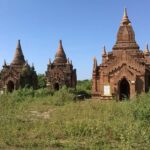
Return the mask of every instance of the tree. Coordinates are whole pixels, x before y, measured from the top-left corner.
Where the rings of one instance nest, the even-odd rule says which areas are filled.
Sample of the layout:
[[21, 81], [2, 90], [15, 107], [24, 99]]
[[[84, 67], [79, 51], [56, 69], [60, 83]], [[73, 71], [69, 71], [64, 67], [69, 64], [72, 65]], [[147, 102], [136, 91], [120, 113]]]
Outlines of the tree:
[[38, 74], [38, 88], [45, 88], [46, 86], [46, 79], [44, 74]]

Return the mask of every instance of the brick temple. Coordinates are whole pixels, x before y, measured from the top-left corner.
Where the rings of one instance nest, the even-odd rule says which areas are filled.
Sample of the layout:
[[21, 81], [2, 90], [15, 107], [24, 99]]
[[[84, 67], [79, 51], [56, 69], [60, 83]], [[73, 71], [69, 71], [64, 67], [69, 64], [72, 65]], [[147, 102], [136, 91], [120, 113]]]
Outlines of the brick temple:
[[29, 87], [33, 87], [35, 90], [37, 87], [37, 77], [36, 73], [34, 69], [34, 66], [30, 66], [27, 61], [25, 61], [21, 46], [20, 41], [19, 39], [18, 41], [14, 57], [10, 65], [7, 65], [6, 61], [4, 61], [3, 67], [1, 71], [0, 72], [0, 91], [6, 91], [11, 92], [20, 88]]
[[117, 39], [115, 44], [112, 49], [112, 51], [107, 53], [105, 47], [104, 47], [102, 55], [102, 62], [99, 66], [95, 57], [94, 60], [92, 78], [92, 97], [100, 99], [113, 99], [113, 97], [119, 99], [117, 100], [122, 100], [126, 98], [131, 98], [139, 94], [144, 92], [148, 92], [148, 91], [150, 87], [150, 54], [148, 46], [148, 44], [143, 51], [141, 50], [140, 49], [135, 39], [135, 34], [130, 21], [128, 17], [126, 9], [125, 8], [124, 13], [117, 35]]
[[77, 79], [76, 74], [76, 69], [73, 69], [72, 61], [69, 60], [69, 58], [67, 59], [65, 52], [63, 48], [62, 42], [60, 39], [59, 44], [55, 57], [54, 61], [52, 63], [49, 59], [49, 65], [48, 63], [46, 74], [46, 79], [47, 87], [51, 89], [58, 90], [63, 86], [66, 85], [67, 87], [74, 88], [76, 87], [76, 83]]

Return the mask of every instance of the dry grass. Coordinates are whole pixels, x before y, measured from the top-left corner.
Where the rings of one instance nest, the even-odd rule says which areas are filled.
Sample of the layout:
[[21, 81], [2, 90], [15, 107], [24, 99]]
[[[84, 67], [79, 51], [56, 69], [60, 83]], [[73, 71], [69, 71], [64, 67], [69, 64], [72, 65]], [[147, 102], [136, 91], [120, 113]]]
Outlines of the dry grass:
[[[150, 97], [148, 94], [137, 98], [135, 100], [122, 102], [110, 101], [109, 102], [89, 100], [85, 101], [77, 102], [76, 103], [71, 100], [65, 100], [63, 104], [59, 106], [53, 102], [56, 99], [52, 96], [48, 95], [43, 97], [23, 96], [23, 100], [16, 101], [19, 99], [16, 94], [15, 97], [12, 93], [12, 95], [5, 95], [0, 97], [0, 149], [60, 149], [114, 149], [114, 150], [118, 149], [133, 150], [131, 149], [142, 150], [150, 150]], [[62, 101], [60, 96], [58, 100], [58, 94], [56, 97], [57, 102]]]

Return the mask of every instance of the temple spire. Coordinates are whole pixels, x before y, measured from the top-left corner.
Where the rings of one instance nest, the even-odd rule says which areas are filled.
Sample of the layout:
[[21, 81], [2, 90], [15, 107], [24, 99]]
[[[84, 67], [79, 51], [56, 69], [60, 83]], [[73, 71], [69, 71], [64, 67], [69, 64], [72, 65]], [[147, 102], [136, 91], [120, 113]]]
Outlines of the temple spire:
[[16, 48], [18, 49], [21, 49], [20, 39], [19, 41], [18, 39], [17, 46]]
[[135, 34], [130, 21], [128, 18], [127, 10], [125, 7], [123, 17], [121, 21], [121, 22], [117, 35], [117, 39], [115, 44], [113, 48], [113, 50], [138, 50], [139, 48], [138, 44], [136, 42], [135, 38]]
[[126, 24], [127, 26], [130, 22], [129, 18], [128, 20], [127, 10], [128, 9], [124, 8], [124, 14], [121, 22], [124, 26]]
[[35, 70], [34, 63], [32, 63], [32, 68], [31, 66], [32, 70]]
[[66, 55], [63, 48], [62, 41], [61, 39], [59, 42], [59, 43], [57, 51], [55, 57], [54, 63], [66, 63], [67, 61]]
[[106, 49], [104, 45], [102, 55], [106, 55], [107, 53], [106, 54]]
[[97, 60], [95, 56], [93, 59], [93, 70], [96, 70], [97, 68]]
[[4, 58], [4, 63], [3, 67], [6, 67], [7, 65], [6, 60]]
[[107, 59], [107, 55], [105, 46], [104, 45], [102, 56], [102, 63], [106, 63]]
[[146, 48], [144, 49], [144, 53], [145, 55], [149, 55], [150, 53], [149, 49], [148, 44], [146, 44]]
[[49, 65], [51, 65], [51, 61], [49, 57]]
[[20, 40], [18, 40], [16, 50], [14, 57], [14, 58], [11, 64], [14, 65], [23, 65], [25, 62], [24, 56], [22, 50], [20, 42]]
[[7, 63], [6, 65], [6, 60], [4, 60], [4, 64], [6, 67]]
[[67, 64], [70, 64], [69, 57], [67, 60]]
[[147, 43], [146, 46], [146, 48], [149, 52], [149, 48]]
[[128, 17], [127, 13], [127, 9], [125, 7], [124, 9], [124, 17]]

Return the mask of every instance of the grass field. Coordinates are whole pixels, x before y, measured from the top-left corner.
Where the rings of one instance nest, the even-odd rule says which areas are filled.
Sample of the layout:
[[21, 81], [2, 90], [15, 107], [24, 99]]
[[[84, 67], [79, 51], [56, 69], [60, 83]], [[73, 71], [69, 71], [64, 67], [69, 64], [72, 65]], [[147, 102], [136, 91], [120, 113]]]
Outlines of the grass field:
[[36, 94], [31, 91], [27, 94], [19, 92], [0, 96], [0, 149], [15, 149], [46, 149], [59, 150], [63, 149], [70, 150], [94, 150], [110, 150], [133, 150], [131, 149], [140, 150], [150, 150], [150, 94], [144, 95], [130, 101], [117, 102], [115, 101], [105, 101], [89, 100], [74, 102], [72, 99], [72, 95], [65, 92], [59, 92], [53, 95], [43, 94]]

